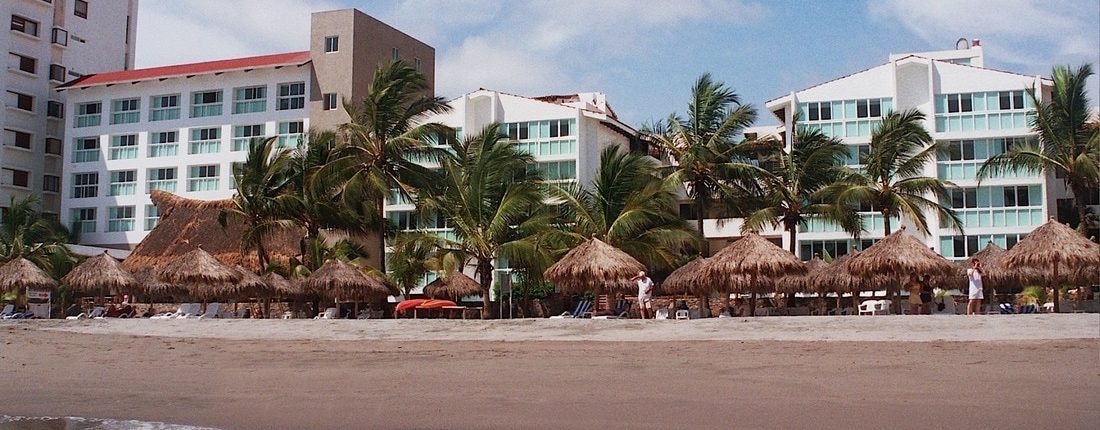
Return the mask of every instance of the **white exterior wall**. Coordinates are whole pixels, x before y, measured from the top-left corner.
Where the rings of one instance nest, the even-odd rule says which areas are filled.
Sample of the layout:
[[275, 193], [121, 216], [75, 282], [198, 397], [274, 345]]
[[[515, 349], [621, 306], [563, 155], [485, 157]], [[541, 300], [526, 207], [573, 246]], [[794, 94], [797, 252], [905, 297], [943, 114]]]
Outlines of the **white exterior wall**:
[[[65, 91], [68, 95], [66, 107], [67, 128], [64, 152], [63, 199], [61, 218], [66, 225], [71, 225], [73, 208], [96, 208], [97, 225], [94, 232], [79, 234], [79, 244], [132, 247], [141, 241], [148, 232], [144, 221], [146, 205], [151, 205], [147, 185], [148, 170], [153, 168], [176, 167], [176, 193], [187, 198], [207, 200], [231, 198], [235, 191], [231, 189], [232, 163], [245, 161], [247, 151], [232, 151], [234, 126], [264, 124], [265, 136], [276, 136], [278, 122], [303, 120], [304, 131], [309, 129], [310, 68], [307, 64], [302, 66], [285, 66], [278, 69], [266, 68], [189, 77], [181, 77], [93, 87], [84, 89], [72, 88]], [[266, 85], [266, 111], [233, 115], [234, 88]], [[194, 91], [223, 90], [222, 115], [196, 118], [190, 118], [191, 95]], [[219, 165], [219, 188], [215, 191], [188, 192], [189, 167], [197, 165]], [[218, 153], [189, 154], [190, 129], [220, 127], [220, 149]], [[176, 120], [150, 121], [151, 96], [180, 94], [180, 118]], [[302, 109], [276, 110], [279, 83], [305, 82], [306, 92]], [[110, 125], [111, 100], [136, 98], [140, 100], [140, 120], [136, 123]], [[111, 135], [138, 134], [138, 156], [134, 159], [109, 160]], [[108, 208], [113, 206], [135, 206], [135, 221], [133, 231], [107, 232]], [[169, 157], [149, 157], [150, 133], [177, 131], [177, 155]], [[137, 191], [132, 196], [109, 196], [110, 171], [136, 170]], [[98, 171], [99, 181], [98, 196], [91, 198], [73, 198], [73, 174]], [[81, 103], [102, 101], [101, 126], [75, 128], [76, 106]], [[73, 162], [74, 141], [82, 137], [97, 137], [100, 143], [99, 160], [94, 162]]]
[[[38, 196], [44, 212], [55, 213], [60, 209], [61, 197], [59, 193], [43, 189], [44, 175], [61, 176], [61, 156], [46, 153], [46, 139], [63, 139], [64, 120], [47, 116], [48, 101], [64, 103], [64, 95], [53, 91], [61, 82], [50, 80], [51, 63], [66, 68], [64, 79], [70, 80], [81, 75], [133, 67], [133, 58], [138, 0], [89, 1], [87, 19], [74, 15], [75, 0], [6, 0], [0, 2], [0, 15], [5, 27], [0, 33], [0, 47], [4, 47], [5, 70], [0, 72], [0, 85], [4, 90], [0, 95], [0, 145], [0, 164], [4, 173], [0, 186], [0, 206], [7, 206], [11, 197], [18, 199], [31, 195]], [[37, 37], [9, 29], [10, 19], [16, 15], [38, 22]], [[10, 52], [36, 59], [36, 71], [31, 73], [20, 71]], [[33, 96], [33, 112], [15, 108], [15, 100], [9, 90]], [[32, 141], [30, 150], [14, 146], [12, 130], [30, 134]], [[29, 182], [27, 187], [15, 185], [12, 180], [13, 171], [29, 172]], [[54, 43], [51, 36], [55, 28], [67, 36]]]
[[[1034, 136], [1027, 126], [996, 129], [957, 131], [936, 131], [936, 101], [938, 95], [1009, 91], [1020, 91], [1031, 87], [1046, 88], [1041, 78], [1025, 76], [903, 54], [891, 56], [891, 62], [773, 100], [767, 104], [769, 111], [776, 112], [785, 108], [783, 124], [788, 137], [793, 134], [793, 120], [803, 103], [876, 98], [891, 98], [893, 110], [917, 109], [926, 115], [925, 127], [936, 141], [957, 141]], [[1000, 186], [1040, 186], [1042, 191], [1042, 216], [1024, 225], [1008, 226], [976, 225], [972, 223], [964, 226], [965, 236], [1013, 235], [1026, 234], [1053, 214], [1054, 196], [1050, 195], [1049, 178], [1037, 176], [1020, 176], [1011, 178], [995, 178], [982, 181], [981, 188]], [[940, 220], [934, 213], [925, 213], [931, 231], [929, 235], [919, 235], [910, 219], [900, 221], [937, 251], [954, 259], [966, 258], [943, 249], [941, 238], [960, 235], [954, 230], [940, 228]], [[798, 237], [800, 245], [814, 241], [836, 241], [852, 239], [847, 233], [828, 231], [800, 231]], [[955, 55], [948, 51], [936, 52], [935, 58], [947, 60], [968, 57], [971, 64], [981, 64], [981, 53], [979, 48]], [[843, 136], [844, 143], [852, 145], [865, 145], [870, 142], [869, 135]], [[959, 187], [975, 188], [979, 185], [975, 176], [950, 180]], [[862, 239], [882, 238], [882, 227], [865, 231]], [[938, 176], [940, 162], [926, 165], [923, 175]], [[784, 234], [784, 247], [789, 246], [789, 238]], [[965, 218], [966, 209], [958, 209], [961, 217]], [[1036, 196], [1031, 195], [1032, 206], [1036, 206]], [[979, 249], [985, 246], [984, 239], [979, 245]]]

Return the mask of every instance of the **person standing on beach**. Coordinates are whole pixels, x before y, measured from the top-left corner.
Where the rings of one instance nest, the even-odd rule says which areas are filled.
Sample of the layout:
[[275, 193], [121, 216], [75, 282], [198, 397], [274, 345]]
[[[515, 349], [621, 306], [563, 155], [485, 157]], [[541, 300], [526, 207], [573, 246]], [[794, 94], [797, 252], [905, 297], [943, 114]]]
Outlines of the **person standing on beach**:
[[923, 287], [923, 283], [920, 276], [914, 276], [910, 278], [910, 282], [908, 288], [909, 295], [908, 300], [910, 307], [910, 315], [918, 315], [922, 313], [923, 303], [921, 299], [921, 291]]
[[640, 314], [642, 319], [650, 319], [649, 312], [652, 308], [652, 303], [653, 281], [647, 276], [645, 271], [641, 271], [636, 275], [630, 279], [638, 285], [638, 303]]
[[979, 314], [981, 310], [981, 303], [984, 297], [983, 292], [983, 286], [982, 277], [984, 273], [982, 267], [981, 261], [976, 258], [972, 258], [970, 262], [971, 267], [967, 270], [967, 274], [969, 281], [969, 299], [967, 307], [967, 314], [972, 315]]

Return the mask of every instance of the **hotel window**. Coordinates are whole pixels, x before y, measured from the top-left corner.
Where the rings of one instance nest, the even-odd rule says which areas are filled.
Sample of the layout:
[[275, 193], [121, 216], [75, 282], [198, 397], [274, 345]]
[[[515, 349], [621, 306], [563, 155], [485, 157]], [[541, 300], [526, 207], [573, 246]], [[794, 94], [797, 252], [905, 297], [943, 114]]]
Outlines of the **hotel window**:
[[49, 75], [50, 80], [58, 82], [64, 82], [66, 78], [67, 69], [63, 66], [56, 64], [50, 64]]
[[43, 175], [43, 192], [51, 192], [55, 193], [60, 192], [60, 177], [55, 175]]
[[999, 105], [999, 110], [1017, 110], [1026, 108], [1024, 101], [1024, 91], [1002, 91], [998, 93]]
[[136, 170], [124, 170], [122, 171], [111, 171], [108, 196], [123, 196], [136, 194]]
[[10, 53], [10, 62], [9, 67], [31, 74], [36, 74], [37, 66], [37, 61], [35, 58], [14, 53]]
[[139, 98], [112, 100], [112, 111], [111, 124], [123, 124], [139, 122], [140, 118], [139, 103]]
[[192, 129], [188, 154], [198, 154], [215, 153], [220, 152], [220, 128], [215, 127], [207, 128]]
[[278, 103], [277, 110], [283, 110], [300, 109], [305, 106], [305, 86], [304, 82], [289, 83], [279, 84], [278, 89]]
[[232, 151], [244, 151], [249, 150], [252, 139], [262, 139], [264, 135], [264, 124], [258, 124], [254, 125], [250, 125], [234, 126], [234, 135], [232, 143]]
[[550, 181], [570, 181], [576, 179], [576, 165], [574, 160], [567, 161], [539, 162], [528, 166], [528, 172], [538, 171], [541, 175], [543, 180]]
[[337, 103], [338, 98], [336, 93], [325, 93], [323, 96], [323, 110], [333, 110], [337, 109]]
[[881, 117], [881, 99], [862, 99], [860, 100], [856, 100], [856, 117], [858, 118]]
[[52, 155], [61, 155], [63, 147], [62, 141], [60, 139], [47, 137], [45, 140], [45, 153]]
[[135, 213], [135, 206], [116, 206], [114, 207], [108, 207], [108, 224], [107, 231], [110, 232], [134, 231]]
[[30, 174], [26, 171], [8, 168], [4, 168], [3, 173], [2, 184], [22, 188], [29, 188], [30, 186], [29, 180]]
[[51, 42], [58, 45], [63, 46], [67, 46], [69, 37], [68, 32], [62, 28], [54, 27], [51, 33]]
[[278, 123], [278, 146], [281, 148], [294, 148], [298, 146], [302, 139], [304, 131], [304, 121], [288, 121]]
[[116, 135], [111, 137], [108, 159], [112, 160], [125, 159], [136, 159], [138, 155], [137, 139], [137, 135], [132, 134], [126, 135]]
[[174, 94], [170, 95], [151, 96], [150, 105], [149, 121], [175, 120], [180, 118], [179, 99], [179, 94]]
[[389, 222], [399, 231], [410, 231], [418, 229], [419, 227], [416, 213], [413, 211], [391, 211], [388, 215]]
[[96, 231], [96, 208], [75, 208], [71, 210], [72, 226], [72, 231], [78, 233], [91, 233]]
[[73, 163], [90, 162], [99, 161], [99, 138], [95, 137], [82, 137], [74, 139], [73, 154]]
[[166, 132], [156, 132], [150, 133], [150, 142], [148, 148], [148, 157], [152, 158], [159, 157], [177, 156], [178, 152], [178, 131], [168, 131]]
[[101, 115], [102, 109], [101, 102], [90, 102], [86, 103], [81, 103], [77, 104], [75, 123], [74, 127], [79, 128], [84, 127], [99, 126], [101, 123]]
[[30, 112], [33, 112], [33, 108], [34, 100], [33, 96], [13, 91], [8, 91], [14, 103], [12, 104], [19, 109]]
[[339, 48], [339, 36], [327, 36], [325, 39], [325, 51], [323, 52], [329, 53], [334, 52], [338, 52]]
[[151, 194], [152, 190], [157, 190], [174, 193], [176, 192], [177, 175], [176, 168], [172, 167], [166, 167], [164, 168], [151, 168], [147, 170], [147, 179], [146, 194]]
[[23, 33], [32, 36], [37, 37], [39, 33], [39, 23], [24, 17], [16, 15], [12, 15], [11, 20], [11, 30]]
[[217, 116], [222, 114], [222, 100], [223, 92], [219, 90], [192, 92], [192, 102], [190, 114], [190, 118]]
[[47, 101], [47, 117], [61, 119], [64, 117], [64, 106], [61, 102], [55, 101]]
[[238, 114], [260, 112], [266, 111], [266, 86], [253, 86], [255, 87], [236, 88], [234, 91], [234, 102], [233, 113]]
[[145, 205], [145, 215], [144, 230], [149, 231], [153, 229], [156, 225], [159, 220], [159, 211], [156, 205], [151, 204], [149, 205]]
[[26, 149], [31, 149], [32, 142], [34, 137], [29, 133], [24, 132], [10, 129], [6, 129], [7, 133], [10, 137], [11, 145], [15, 147]]
[[947, 95], [947, 113], [969, 112], [973, 112], [974, 108], [973, 98], [972, 94], [966, 93], [968, 94], [953, 94]]
[[219, 188], [219, 165], [202, 165], [200, 166], [191, 166], [189, 170], [188, 192], [215, 191]]
[[98, 193], [98, 181], [99, 175], [95, 172], [91, 172], [87, 173], [79, 173], [73, 174], [73, 181], [72, 198], [88, 198], [97, 197]]
[[807, 121], [832, 120], [832, 113], [831, 104], [828, 102], [816, 102], [808, 104], [807, 113]]
[[394, 46], [391, 50], [391, 60], [394, 61], [398, 61], [400, 58], [400, 53], [399, 48], [395, 47]]
[[85, 0], [75, 0], [74, 11], [74, 15], [81, 18], [88, 19], [88, 9], [89, 3]]

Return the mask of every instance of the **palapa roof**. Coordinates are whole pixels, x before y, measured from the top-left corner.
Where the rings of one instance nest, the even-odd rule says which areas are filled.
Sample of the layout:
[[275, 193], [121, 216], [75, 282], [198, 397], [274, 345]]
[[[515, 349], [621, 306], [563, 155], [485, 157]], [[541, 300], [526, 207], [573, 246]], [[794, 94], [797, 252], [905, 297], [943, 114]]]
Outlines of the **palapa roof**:
[[57, 287], [57, 282], [44, 271], [32, 262], [24, 258], [20, 257], [7, 262], [0, 267], [0, 291], [6, 291], [27, 288], [47, 288], [51, 289]]
[[88, 258], [62, 278], [62, 282], [78, 291], [95, 292], [106, 290], [129, 290], [138, 288], [141, 283], [130, 273], [122, 268], [121, 264], [105, 251], [98, 255]]
[[951, 262], [933, 251], [925, 244], [906, 232], [906, 228], [903, 225], [900, 229], [880, 240], [851, 259], [847, 270], [856, 277], [866, 278], [881, 277], [895, 286], [903, 281], [906, 275], [916, 275], [936, 277], [949, 277], [955, 273], [955, 267]]
[[694, 295], [707, 290], [703, 286], [705, 278], [702, 275], [702, 269], [706, 261], [705, 257], [699, 256], [673, 271], [662, 283], [660, 287], [661, 292], [667, 294], [687, 294]]
[[235, 269], [224, 264], [201, 248], [197, 248], [163, 265], [157, 273], [160, 280], [167, 283], [184, 287], [190, 295], [200, 297], [214, 297], [239, 294], [240, 290], [235, 285], [241, 278], [241, 274]]
[[296, 283], [291, 281], [275, 272], [269, 272], [264, 274], [261, 278], [268, 288], [277, 295], [282, 297], [302, 295], [305, 291]]
[[468, 296], [479, 295], [483, 292], [479, 283], [470, 277], [461, 272], [453, 271], [449, 275], [437, 278], [426, 286], [423, 291], [428, 296], [435, 299], [442, 299], [459, 298]]
[[[147, 267], [159, 268], [175, 258], [200, 247], [228, 266], [241, 265], [250, 270], [258, 270], [258, 258], [254, 252], [242, 253], [241, 246], [245, 225], [241, 221], [231, 217], [224, 228], [218, 221], [219, 212], [233, 205], [230, 199], [207, 201], [188, 199], [154, 189], [151, 197], [159, 212], [160, 218], [155, 226], [122, 264], [123, 268], [136, 273]], [[265, 240], [265, 246], [273, 262], [285, 262], [300, 253], [299, 240], [305, 235], [301, 229], [289, 229], [273, 235]]]
[[569, 251], [557, 262], [548, 268], [544, 273], [545, 278], [554, 284], [560, 291], [568, 293], [578, 293], [590, 291], [613, 292], [627, 292], [637, 289], [630, 279], [639, 272], [645, 270], [645, 266], [630, 255], [594, 237]]
[[775, 281], [784, 276], [804, 274], [807, 270], [803, 263], [794, 255], [755, 233], [750, 232], [727, 246], [707, 260], [702, 270], [702, 274], [705, 278], [713, 281], [715, 287], [718, 291], [731, 293], [764, 292], [769, 289], [774, 289]]
[[810, 275], [821, 270], [830, 265], [817, 255], [809, 261], [804, 263], [806, 270], [805, 274], [797, 275], [788, 275], [781, 278], [776, 282], [776, 289], [781, 292], [789, 293], [813, 291]]
[[[1100, 281], [1100, 244], [1095, 243], [1069, 227], [1052, 218], [1031, 232], [1006, 253], [1003, 262], [1004, 267], [1031, 269], [1021, 271], [1016, 276], [1024, 281], [1042, 283], [1049, 281], [1074, 284], [1093, 283]], [[1054, 277], [1054, 268], [1057, 264], [1058, 276]]]
[[346, 299], [375, 299], [391, 295], [398, 295], [399, 291], [374, 276], [366, 274], [342, 260], [332, 259], [327, 261], [319, 268], [302, 281], [303, 286], [312, 291], [325, 296]]
[[238, 296], [261, 297], [267, 297], [274, 296], [273, 291], [261, 277], [255, 273], [237, 264], [234, 268], [240, 276], [239, 280], [233, 284], [233, 289], [235, 289]]

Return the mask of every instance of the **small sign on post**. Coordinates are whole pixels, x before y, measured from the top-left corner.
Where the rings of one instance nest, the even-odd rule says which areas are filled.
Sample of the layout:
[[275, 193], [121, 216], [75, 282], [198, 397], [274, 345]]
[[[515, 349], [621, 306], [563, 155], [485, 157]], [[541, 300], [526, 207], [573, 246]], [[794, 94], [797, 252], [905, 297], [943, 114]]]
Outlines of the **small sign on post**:
[[52, 301], [52, 292], [48, 290], [33, 289], [29, 288], [27, 290], [27, 309], [34, 314], [35, 318], [40, 318], [47, 319], [51, 317]]

